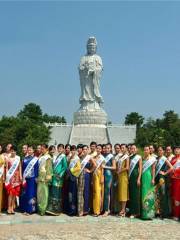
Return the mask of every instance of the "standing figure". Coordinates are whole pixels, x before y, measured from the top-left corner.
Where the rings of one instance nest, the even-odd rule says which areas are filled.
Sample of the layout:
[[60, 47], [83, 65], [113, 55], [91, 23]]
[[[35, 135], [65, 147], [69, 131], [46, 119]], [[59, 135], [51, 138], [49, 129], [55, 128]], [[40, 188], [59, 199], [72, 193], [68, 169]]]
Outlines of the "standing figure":
[[[117, 171], [113, 171], [113, 180], [112, 187], [111, 204], [111, 212], [114, 214], [118, 214], [120, 212], [120, 208], [118, 198], [118, 175]], [[118, 162], [121, 156], [122, 156], [121, 149], [121, 145], [118, 143], [117, 142], [114, 146], [114, 150], [115, 152], [114, 156], [116, 163], [116, 170], [118, 166]]]
[[67, 159], [65, 154], [64, 153], [64, 145], [59, 143], [57, 147], [58, 155], [53, 161], [53, 172], [52, 181], [49, 188], [49, 199], [48, 206], [46, 212], [47, 213], [53, 215], [59, 215], [62, 211], [62, 189], [64, 181], [64, 177], [67, 167]]
[[162, 147], [158, 147], [158, 154], [156, 166], [155, 179], [155, 184], [156, 200], [155, 204], [156, 210], [156, 215], [160, 215], [161, 219], [166, 218], [170, 216], [170, 211], [169, 206], [168, 195], [167, 180], [171, 171], [173, 170], [173, 168], [171, 164], [164, 155], [164, 150]]
[[52, 159], [48, 152], [48, 145], [46, 144], [42, 144], [41, 146], [41, 150], [42, 154], [40, 158], [39, 159], [39, 169], [38, 174], [37, 197], [37, 203], [38, 211], [40, 215], [44, 215], [46, 211], [48, 203], [49, 195], [49, 184], [51, 183], [52, 177]]
[[75, 216], [77, 213], [77, 180], [81, 170], [81, 164], [80, 159], [77, 154], [76, 151], [76, 146], [74, 145], [72, 145], [70, 149], [71, 151], [71, 156], [69, 159], [69, 164], [68, 168], [66, 172], [66, 180], [68, 184], [67, 195], [67, 207], [68, 205], [67, 211], [68, 215], [73, 216]]
[[32, 146], [28, 146], [27, 152], [27, 156], [24, 159], [22, 163], [22, 167], [23, 183], [20, 199], [20, 209], [25, 215], [31, 214], [37, 211], [37, 187], [38, 169], [39, 165], [38, 162], [38, 158], [34, 156], [34, 150]]
[[171, 177], [171, 189], [172, 213], [174, 220], [176, 220], [180, 219], [180, 146], [176, 146], [174, 149], [174, 152], [175, 156], [172, 160], [171, 163], [173, 167], [173, 171]]
[[17, 150], [15, 146], [11, 146], [10, 151], [10, 155], [7, 159], [6, 166], [6, 175], [5, 186], [7, 191], [8, 197], [8, 208], [7, 213], [10, 214], [15, 214], [14, 210], [16, 205], [16, 197], [19, 197], [21, 188], [22, 178], [22, 171], [21, 166], [20, 157], [16, 155], [16, 152]]
[[128, 184], [128, 180], [129, 162], [129, 157], [127, 148], [126, 144], [121, 144], [121, 151], [122, 155], [119, 159], [117, 165], [118, 183], [118, 200], [120, 204], [120, 209], [119, 216], [124, 217], [125, 217], [126, 213], [126, 204], [129, 198]]
[[140, 215], [141, 198], [140, 193], [141, 178], [142, 172], [142, 160], [141, 156], [137, 154], [137, 149], [136, 145], [132, 144], [130, 151], [131, 157], [130, 155], [130, 160], [129, 179], [129, 200], [130, 198], [129, 204], [129, 208], [131, 217], [139, 217]]
[[5, 175], [5, 171], [4, 173], [5, 167], [5, 160], [2, 154], [0, 152], [0, 215], [1, 213], [2, 208], [3, 194], [3, 186]]
[[96, 109], [100, 109], [100, 106], [103, 101], [102, 97], [99, 90], [100, 84], [100, 80], [103, 68], [101, 57], [96, 54], [97, 48], [97, 42], [95, 37], [91, 37], [88, 39], [87, 46], [87, 54], [81, 58], [81, 59], [79, 67], [80, 83], [81, 87], [81, 93], [80, 102], [82, 109], [86, 109], [87, 110], [90, 108]]
[[90, 207], [90, 190], [91, 178], [90, 174], [91, 174], [95, 166], [95, 163], [91, 156], [88, 153], [89, 150], [87, 145], [84, 145], [83, 147], [83, 151], [81, 157], [81, 168], [80, 173], [78, 179], [78, 215], [81, 216], [86, 215], [89, 213]]
[[141, 189], [141, 208], [142, 206], [141, 213], [141, 218], [143, 219], [147, 219], [149, 220], [154, 218], [155, 216], [155, 192], [154, 188], [155, 178], [155, 169], [156, 159], [155, 157], [150, 155], [150, 150], [149, 146], [145, 146], [147, 147], [144, 147], [144, 156], [142, 172]]
[[104, 212], [103, 216], [105, 217], [109, 215], [110, 211], [110, 207], [111, 193], [112, 188], [113, 172], [116, 168], [116, 163], [113, 154], [111, 153], [112, 151], [112, 146], [109, 142], [107, 145], [106, 143], [106, 152], [104, 156], [105, 160], [105, 162], [103, 166], [104, 170], [104, 202], [103, 206]]
[[93, 186], [93, 210], [94, 216], [99, 216], [103, 210], [104, 189], [104, 173], [103, 164], [105, 163], [105, 159], [101, 153], [102, 151], [102, 145], [98, 144], [97, 147], [97, 154], [94, 158], [94, 159], [96, 166], [93, 172], [92, 180]]

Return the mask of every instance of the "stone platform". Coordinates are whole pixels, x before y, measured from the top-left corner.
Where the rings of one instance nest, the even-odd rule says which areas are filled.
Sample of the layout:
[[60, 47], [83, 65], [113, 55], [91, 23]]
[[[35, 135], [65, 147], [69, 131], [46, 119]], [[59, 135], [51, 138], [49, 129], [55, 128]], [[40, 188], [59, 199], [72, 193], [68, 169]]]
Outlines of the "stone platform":
[[108, 142], [110, 142], [114, 145], [116, 143], [133, 143], [136, 137], [136, 126], [134, 125], [106, 125], [90, 124], [68, 125], [61, 124], [55, 123], [57, 124], [49, 124], [47, 125], [51, 127], [51, 139], [49, 143], [49, 144], [56, 145], [59, 143], [67, 144], [68, 143], [77, 145], [77, 144], [81, 143], [86, 144], [90, 144], [91, 141], [95, 141], [98, 143], [104, 144]]

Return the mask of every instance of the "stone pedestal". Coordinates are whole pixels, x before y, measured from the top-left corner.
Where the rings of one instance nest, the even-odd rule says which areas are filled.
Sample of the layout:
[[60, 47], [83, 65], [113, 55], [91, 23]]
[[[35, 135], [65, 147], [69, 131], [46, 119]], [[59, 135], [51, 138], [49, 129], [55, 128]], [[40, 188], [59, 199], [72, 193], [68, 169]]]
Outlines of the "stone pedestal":
[[89, 110], [80, 109], [80, 110], [74, 113], [74, 125], [90, 124], [101, 125], [107, 125], [107, 115], [105, 111], [103, 109]]

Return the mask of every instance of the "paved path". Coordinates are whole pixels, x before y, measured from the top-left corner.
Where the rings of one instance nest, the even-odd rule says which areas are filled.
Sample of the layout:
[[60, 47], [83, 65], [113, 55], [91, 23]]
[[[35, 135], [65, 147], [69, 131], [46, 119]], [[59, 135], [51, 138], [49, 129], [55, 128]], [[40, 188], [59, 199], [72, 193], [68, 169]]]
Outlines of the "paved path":
[[96, 240], [100, 239], [105, 240], [125, 240], [129, 239], [138, 240], [149, 240], [154, 239], [158, 240], [163, 239], [180, 240], [180, 222], [176, 222], [172, 220], [163, 220], [156, 219], [152, 221], [144, 221], [136, 219], [123, 218], [119, 218], [114, 216], [102, 217], [97, 218], [90, 216], [78, 218], [79, 217], [69, 217], [63, 214], [57, 217], [45, 216], [42, 217], [38, 215], [27, 216], [17, 213], [13, 216], [6, 215], [0, 216], [0, 240], [87, 240]]

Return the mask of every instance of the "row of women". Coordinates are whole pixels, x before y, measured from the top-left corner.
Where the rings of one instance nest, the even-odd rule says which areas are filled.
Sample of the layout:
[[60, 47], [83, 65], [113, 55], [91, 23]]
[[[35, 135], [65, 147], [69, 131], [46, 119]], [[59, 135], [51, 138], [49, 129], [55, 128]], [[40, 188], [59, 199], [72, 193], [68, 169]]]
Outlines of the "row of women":
[[27, 215], [37, 212], [41, 215], [47, 214], [54, 215], [58, 215], [63, 212], [71, 216], [83, 216], [91, 213], [94, 217], [101, 215], [105, 217], [111, 213], [123, 217], [127, 215], [132, 218], [137, 217], [144, 219], [152, 219], [156, 216], [163, 218], [172, 217], [176, 220], [180, 220], [180, 146], [174, 148], [174, 156], [169, 145], [164, 152], [163, 147], [158, 147], [156, 156], [152, 145], [144, 147], [144, 153], [142, 158], [138, 153], [137, 147], [133, 144], [127, 147], [126, 144], [116, 144], [114, 147], [114, 155], [111, 143], [103, 145], [92, 142], [89, 146], [80, 144], [76, 147], [75, 145], [68, 145], [64, 148], [63, 144], [49, 147], [45, 144], [38, 146], [36, 152], [32, 146], [24, 145], [23, 150], [24, 157], [21, 159], [16, 153], [16, 149], [12, 144], [8, 144], [5, 152], [0, 154], [0, 210], [7, 207], [7, 214], [14, 214], [15, 207], [19, 206], [20, 211]]

